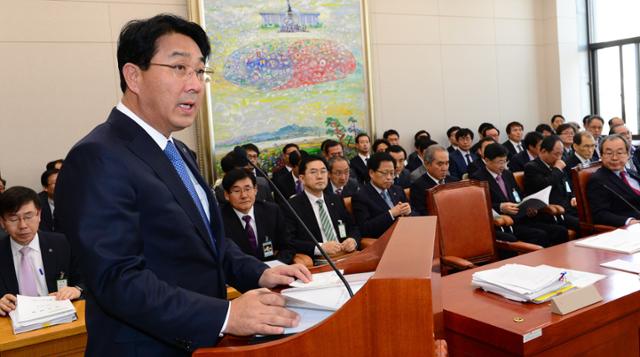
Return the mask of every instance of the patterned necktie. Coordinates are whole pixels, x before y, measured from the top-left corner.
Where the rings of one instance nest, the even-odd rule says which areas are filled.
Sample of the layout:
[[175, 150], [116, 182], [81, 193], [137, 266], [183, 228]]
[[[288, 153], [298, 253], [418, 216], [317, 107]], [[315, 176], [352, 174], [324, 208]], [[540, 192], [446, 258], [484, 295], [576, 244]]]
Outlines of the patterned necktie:
[[393, 208], [394, 206], [390, 196], [388, 192], [388, 190], [383, 190], [381, 194], [383, 199], [389, 207], [389, 208]]
[[301, 180], [297, 180], [295, 186], [295, 190], [296, 194], [301, 193], [303, 190], [302, 182]]
[[319, 214], [322, 230], [327, 241], [337, 241], [335, 230], [327, 212], [324, 207], [324, 200], [320, 199], [315, 202], [318, 206]]
[[621, 171], [620, 174], [620, 175], [622, 179], [628, 187], [632, 188], [631, 189], [635, 194], [640, 196], [640, 190], [638, 187], [634, 187], [633, 183], [628, 179], [628, 175], [625, 171]]
[[497, 175], [496, 177], [496, 181], [502, 192], [507, 199], [509, 198], [505, 184], [501, 175]]
[[197, 194], [194, 186], [189, 176], [186, 165], [183, 160], [172, 141], [169, 140], [165, 149], [164, 152], [171, 162], [192, 199], [198, 210], [211, 239], [214, 247], [215, 247], [215, 238], [211, 229], [209, 220], [206, 215], [202, 206], [200, 199]]
[[32, 250], [29, 246], [25, 246], [19, 250], [21, 256], [20, 263], [19, 286], [20, 294], [28, 296], [39, 296], [37, 289], [36, 280], [36, 275], [34, 271], [34, 268], [30, 262], [29, 256]]
[[250, 247], [254, 253], [257, 249], [257, 242], [256, 235], [250, 223], [252, 218], [248, 215], [246, 215], [242, 217], [242, 218], [245, 223], [245, 231], [247, 235]]
[[343, 189], [341, 188], [339, 188], [335, 190], [335, 194], [341, 197], [343, 192]]

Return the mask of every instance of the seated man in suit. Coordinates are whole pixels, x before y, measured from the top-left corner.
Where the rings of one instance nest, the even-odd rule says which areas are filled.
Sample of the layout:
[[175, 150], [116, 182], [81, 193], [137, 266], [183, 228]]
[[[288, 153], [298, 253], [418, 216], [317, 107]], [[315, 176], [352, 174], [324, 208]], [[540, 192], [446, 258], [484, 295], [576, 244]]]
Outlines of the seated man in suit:
[[459, 126], [451, 126], [447, 131], [446, 133], [450, 144], [447, 148], [447, 152], [451, 153], [459, 148], [455, 137], [456, 133], [460, 128]]
[[323, 156], [327, 161], [335, 157], [344, 157], [344, 151], [343, 146], [340, 142], [330, 139], [326, 139], [321, 145], [321, 149]]
[[[298, 171], [301, 158], [301, 152], [297, 151], [293, 151], [288, 156], [289, 166], [290, 164], [293, 170], [284, 172], [284, 171], [289, 169], [282, 169], [283, 173], [276, 176], [273, 180], [274, 183], [286, 199], [290, 198], [294, 195], [303, 191], [303, 182], [299, 178]], [[282, 204], [279, 195], [275, 195], [276, 201], [278, 204]]]
[[549, 198], [549, 203], [561, 206], [565, 209], [565, 214], [559, 217], [559, 223], [570, 229], [577, 231], [579, 230], [579, 221], [577, 217], [576, 201], [564, 171], [565, 163], [561, 160], [563, 149], [563, 144], [560, 138], [556, 135], [551, 135], [542, 140], [539, 156], [525, 165], [524, 178], [525, 194], [530, 195], [543, 189], [549, 186], [552, 187]]
[[389, 145], [393, 146], [394, 145], [400, 145], [399, 138], [399, 132], [394, 129], [388, 129], [390, 130], [386, 130], [383, 134], [383, 139], [387, 140], [389, 144]]
[[640, 175], [625, 169], [625, 165], [629, 157], [630, 143], [622, 136], [615, 134], [604, 138], [600, 146], [602, 162], [602, 166], [591, 176], [587, 185], [587, 195], [591, 210], [594, 223], [608, 225], [617, 227], [640, 222]]
[[568, 177], [570, 177], [570, 170], [578, 165], [586, 165], [592, 162], [593, 154], [596, 147], [595, 140], [589, 131], [579, 131], [573, 138], [573, 151], [567, 160], [566, 164], [567, 164], [566, 170], [568, 174]]
[[484, 150], [488, 145], [497, 142], [491, 137], [484, 137], [474, 146], [478, 147], [476, 152], [480, 159], [472, 162], [467, 166], [467, 171], [470, 175], [481, 168], [485, 167], [484, 156]]
[[282, 152], [282, 160], [283, 166], [280, 167], [273, 170], [272, 179], [275, 181], [278, 176], [286, 174], [291, 172], [293, 168], [289, 160], [290, 156], [293, 152], [300, 152], [299, 146], [294, 143], [288, 143], [283, 147]]
[[286, 224], [284, 216], [276, 203], [256, 201], [257, 186], [255, 176], [241, 169], [234, 169], [225, 175], [222, 182], [224, 193], [228, 203], [221, 206], [221, 211], [226, 237], [232, 239], [244, 253], [251, 255], [263, 261], [278, 260], [286, 264], [292, 263], [296, 251], [290, 243], [290, 239], [286, 234]]
[[64, 235], [52, 232], [38, 231], [41, 208], [40, 200], [36, 192], [28, 188], [16, 186], [9, 189], [0, 196], [0, 224], [7, 232], [9, 236], [0, 238], [0, 316], [4, 316], [16, 308], [16, 295], [39, 296], [54, 295], [58, 300], [79, 298], [83, 290], [77, 260], [73, 257], [69, 244]]
[[[332, 255], [352, 252], [357, 249], [360, 237], [359, 230], [346, 210], [342, 199], [336, 195], [323, 193], [328, 183], [328, 171], [326, 162], [321, 157], [311, 155], [302, 159], [299, 168], [300, 178], [304, 183], [304, 191], [295, 195], [289, 201], [295, 211], [313, 234], [327, 254]], [[297, 221], [291, 212], [286, 211], [288, 235], [292, 238], [292, 243], [298, 253], [305, 254], [311, 257], [322, 255], [304, 229]]]
[[571, 156], [573, 152], [572, 146], [573, 144], [576, 131], [573, 125], [569, 124], [562, 124], [558, 126], [556, 131], [561, 140], [563, 145], [563, 149], [562, 160], [566, 163]]
[[506, 132], [509, 139], [502, 144], [507, 148], [509, 152], [508, 159], [510, 160], [512, 156], [513, 156], [524, 150], [522, 145], [523, 129], [523, 125], [517, 121], [513, 121], [508, 124], [506, 128]]
[[604, 125], [604, 120], [601, 116], [597, 115], [590, 115], [586, 120], [585, 125], [585, 129], [592, 134], [596, 144], [596, 148], [594, 152], [594, 157], [597, 161], [601, 159], [599, 155], [600, 151], [600, 144], [603, 138], [602, 133]]
[[432, 145], [437, 144], [435, 142], [425, 136], [422, 136], [417, 139], [415, 146], [416, 148], [415, 155], [416, 153], [416, 159], [414, 160], [417, 164], [419, 161], [419, 166], [410, 171], [409, 181], [412, 183], [416, 180], [426, 172], [423, 159], [425, 150]]
[[423, 153], [419, 151], [418, 144], [421, 137], [426, 138], [426, 142], [430, 142], [431, 138], [430, 134], [425, 130], [418, 130], [414, 135], [414, 147], [415, 151], [411, 153], [408, 157], [407, 161], [406, 168], [411, 172], [417, 168], [421, 167], [423, 165], [422, 161]]
[[456, 132], [456, 140], [458, 144], [458, 149], [450, 154], [450, 175], [458, 179], [462, 179], [463, 175], [467, 172], [468, 165], [474, 161], [479, 160], [479, 157], [474, 153], [470, 151], [473, 143], [474, 134], [469, 128], [462, 128]]
[[55, 184], [58, 176], [59, 170], [54, 168], [46, 170], [41, 176], [41, 184], [44, 190], [37, 195], [40, 197], [41, 214], [39, 230], [53, 232], [54, 230], [54, 212], [55, 208], [54, 197]]
[[[246, 159], [238, 158], [232, 150], [224, 156], [220, 161], [221, 167], [225, 175], [233, 169], [242, 169], [250, 173], [255, 176], [255, 169], [249, 165]], [[256, 176], [257, 188], [257, 194], [256, 199], [259, 201], [265, 201], [274, 202], [274, 196], [270, 185], [266, 178], [260, 176]], [[214, 187], [214, 191], [217, 199], [220, 203], [225, 203], [226, 199], [222, 185], [222, 180], [219, 180]]]
[[325, 193], [331, 193], [341, 197], [350, 197], [358, 191], [360, 187], [355, 179], [350, 177], [350, 170], [348, 162], [343, 156], [331, 158], [328, 162], [329, 182], [325, 190]]
[[538, 156], [540, 148], [541, 143], [544, 137], [541, 133], [535, 131], [527, 133], [524, 139], [524, 143], [525, 149], [512, 157], [508, 164], [509, 169], [511, 172], [524, 171], [524, 167], [526, 163], [534, 159]]
[[350, 160], [350, 166], [352, 173], [354, 173], [357, 180], [360, 185], [368, 181], [367, 168], [367, 161], [370, 155], [370, 138], [367, 133], [361, 132], [356, 136], [355, 140], [355, 144], [357, 152], [357, 155]]
[[487, 146], [484, 151], [486, 166], [472, 174], [470, 178], [482, 181], [487, 181], [489, 185], [492, 207], [498, 213], [511, 216], [514, 221], [513, 229], [515, 235], [519, 240], [540, 245], [546, 247], [567, 241], [567, 229], [557, 224], [547, 223], [545, 218], [539, 215], [537, 211], [533, 210], [521, 213], [518, 205], [524, 196], [520, 191], [511, 172], [506, 169], [507, 159], [507, 150], [498, 142]]
[[[630, 145], [629, 156], [629, 160], [627, 160], [627, 164], [625, 166], [626, 169], [638, 173], [640, 172], [640, 160], [638, 160], [637, 149], [634, 145]], [[610, 128], [610, 135], [614, 134], [618, 134], [622, 136], [630, 143], [632, 143], [632, 136], [630, 130], [623, 124], [621, 125], [615, 125]]]
[[[410, 204], [416, 215], [424, 216], [427, 215], [426, 194], [427, 190], [441, 184], [458, 181], [458, 180], [448, 175], [449, 163], [449, 153], [443, 146], [437, 145], [432, 145], [425, 151], [424, 158], [426, 173], [411, 184], [411, 193]], [[493, 139], [488, 139], [492, 141]]]
[[360, 190], [353, 196], [352, 201], [353, 212], [360, 231], [363, 237], [378, 238], [394, 223], [395, 219], [401, 216], [408, 216], [412, 214], [412, 210], [410, 205], [402, 188], [393, 184], [393, 178], [395, 174], [395, 162], [389, 153], [376, 153], [369, 158], [368, 167], [370, 182], [362, 186]]
[[406, 156], [406, 152], [401, 146], [397, 145], [392, 145], [386, 150], [394, 159], [396, 163], [395, 173], [394, 180], [394, 184], [402, 187], [403, 189], [411, 186], [410, 176], [410, 172], [405, 168]]

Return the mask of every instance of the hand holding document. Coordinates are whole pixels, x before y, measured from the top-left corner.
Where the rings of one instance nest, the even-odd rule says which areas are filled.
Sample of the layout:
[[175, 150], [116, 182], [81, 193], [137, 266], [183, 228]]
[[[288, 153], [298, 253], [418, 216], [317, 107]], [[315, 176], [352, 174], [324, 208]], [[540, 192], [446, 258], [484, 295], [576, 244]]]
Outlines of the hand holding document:
[[75, 321], [77, 317], [75, 308], [69, 300], [58, 300], [53, 296], [48, 296], [34, 297], [21, 295], [17, 295], [17, 302], [16, 309], [10, 312], [14, 334], [30, 331], [50, 326]]
[[518, 205], [519, 211], [518, 216], [525, 216], [530, 209], [539, 210], [549, 205], [549, 197], [551, 190], [551, 186], [547, 186], [547, 187], [524, 198]]

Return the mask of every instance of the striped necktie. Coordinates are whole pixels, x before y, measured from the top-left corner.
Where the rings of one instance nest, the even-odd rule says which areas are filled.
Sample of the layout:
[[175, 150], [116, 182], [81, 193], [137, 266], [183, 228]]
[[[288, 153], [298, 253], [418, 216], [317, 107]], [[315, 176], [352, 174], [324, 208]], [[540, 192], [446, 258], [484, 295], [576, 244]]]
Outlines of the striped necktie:
[[316, 203], [318, 207], [321, 226], [323, 233], [327, 241], [337, 241], [335, 230], [327, 212], [324, 207], [324, 201], [321, 199], [317, 199]]

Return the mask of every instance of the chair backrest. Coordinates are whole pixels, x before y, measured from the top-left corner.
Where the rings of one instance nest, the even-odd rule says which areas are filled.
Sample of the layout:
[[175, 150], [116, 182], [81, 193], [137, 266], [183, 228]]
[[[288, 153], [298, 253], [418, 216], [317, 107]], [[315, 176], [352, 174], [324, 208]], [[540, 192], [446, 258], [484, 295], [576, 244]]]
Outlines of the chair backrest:
[[577, 204], [578, 217], [581, 224], [593, 225], [590, 207], [587, 197], [587, 184], [591, 175], [601, 167], [601, 162], [595, 162], [585, 166], [579, 165], [571, 169], [571, 177], [573, 186], [573, 190], [576, 198]]
[[484, 181], [467, 180], [436, 186], [428, 191], [428, 214], [438, 216], [437, 231], [441, 256], [454, 256], [464, 258], [475, 264], [497, 260], [495, 241], [495, 232], [493, 224], [492, 211], [489, 193], [488, 183]]
[[348, 213], [353, 217], [352, 201], [352, 197], [343, 197], [343, 199], [344, 205]]
[[516, 171], [518, 172], [513, 172], [513, 175], [517, 185], [518, 185], [519, 189], [521, 192], [525, 192], [524, 181], [524, 171]]
[[410, 188], [405, 188], [404, 191], [406, 197], [409, 203], [410, 201]]

